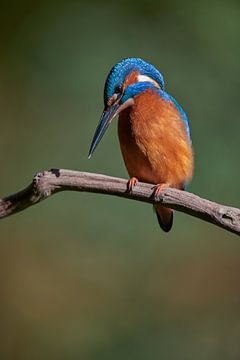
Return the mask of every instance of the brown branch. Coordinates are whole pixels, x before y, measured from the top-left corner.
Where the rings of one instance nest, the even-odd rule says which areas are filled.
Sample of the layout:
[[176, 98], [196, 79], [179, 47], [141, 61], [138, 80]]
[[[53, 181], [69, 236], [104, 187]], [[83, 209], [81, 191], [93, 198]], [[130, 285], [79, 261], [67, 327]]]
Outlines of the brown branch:
[[59, 169], [53, 169], [51, 170], [36, 174], [31, 184], [23, 190], [0, 200], [0, 219], [23, 210], [28, 207], [41, 201], [58, 192], [67, 190], [76, 191], [81, 191], [113, 195], [149, 203], [159, 203], [163, 206], [177, 210], [214, 224], [236, 234], [240, 235], [240, 209], [235, 208], [222, 205], [209, 201], [191, 193], [171, 188], [162, 191], [158, 199], [154, 195], [154, 185], [139, 182], [130, 194], [127, 188], [127, 180], [98, 174]]

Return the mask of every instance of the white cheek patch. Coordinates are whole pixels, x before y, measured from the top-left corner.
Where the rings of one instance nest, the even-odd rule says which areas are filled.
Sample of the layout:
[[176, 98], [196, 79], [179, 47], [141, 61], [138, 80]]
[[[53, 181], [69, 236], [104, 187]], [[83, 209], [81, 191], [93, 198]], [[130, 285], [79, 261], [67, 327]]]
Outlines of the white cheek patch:
[[160, 88], [160, 86], [155, 80], [148, 76], [144, 75], [138, 75], [137, 78], [138, 82], [149, 82], [153, 83], [156, 87]]
[[119, 108], [114, 116], [114, 117], [120, 113], [120, 112], [133, 105], [134, 105], [134, 99], [132, 98], [130, 98], [122, 104]]

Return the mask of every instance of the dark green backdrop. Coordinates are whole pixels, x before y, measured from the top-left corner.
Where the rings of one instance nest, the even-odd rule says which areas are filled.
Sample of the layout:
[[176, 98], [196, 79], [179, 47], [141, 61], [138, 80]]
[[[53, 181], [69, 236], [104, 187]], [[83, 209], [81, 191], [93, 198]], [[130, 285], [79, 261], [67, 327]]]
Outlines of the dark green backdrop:
[[[136, 360], [240, 359], [240, 241], [236, 236], [196, 219], [176, 213], [173, 231], [168, 235], [160, 231], [150, 206], [116, 198], [90, 194], [64, 193], [0, 222], [0, 359], [33, 359]], [[123, 57], [139, 56], [155, 64], [165, 76], [167, 90], [180, 102], [189, 117], [195, 152], [195, 174], [190, 190], [204, 197], [238, 207], [240, 202], [239, 184], [240, 172], [239, 159], [240, 17], [239, 1], [109, 1], [22, 1], [1, 2], [0, 21], [0, 195], [4, 196], [26, 186], [36, 171], [57, 167], [90, 171], [125, 177], [127, 176], [120, 153], [116, 132], [116, 122], [112, 125], [91, 161], [87, 157], [90, 141], [102, 110], [102, 95], [105, 78], [111, 66]]]

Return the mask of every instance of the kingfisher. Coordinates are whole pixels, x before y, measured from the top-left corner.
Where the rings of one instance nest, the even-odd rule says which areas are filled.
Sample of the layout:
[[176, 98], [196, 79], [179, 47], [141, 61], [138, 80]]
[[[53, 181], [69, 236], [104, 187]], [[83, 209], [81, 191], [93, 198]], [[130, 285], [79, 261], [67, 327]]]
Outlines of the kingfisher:
[[[94, 151], [114, 117], [118, 115], [118, 135], [124, 162], [130, 177], [128, 188], [130, 193], [138, 181], [154, 184], [156, 197], [164, 189], [171, 187], [183, 190], [190, 181], [193, 173], [193, 155], [192, 144], [187, 116], [182, 108], [174, 98], [165, 91], [164, 78], [156, 67], [140, 58], [129, 57], [119, 61], [110, 71], [105, 82], [104, 93], [104, 109], [90, 146], [89, 159]], [[173, 222], [173, 210], [163, 207], [159, 204], [153, 204], [160, 227], [166, 232], [171, 230]]]

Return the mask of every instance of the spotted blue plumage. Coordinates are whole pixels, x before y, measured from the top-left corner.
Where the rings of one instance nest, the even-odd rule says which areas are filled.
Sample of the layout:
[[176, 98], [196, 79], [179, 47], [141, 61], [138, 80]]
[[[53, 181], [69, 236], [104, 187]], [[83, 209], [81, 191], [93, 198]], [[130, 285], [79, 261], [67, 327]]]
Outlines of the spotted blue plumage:
[[125, 58], [120, 62], [115, 65], [111, 70], [108, 75], [105, 83], [104, 94], [104, 101], [106, 106], [108, 99], [121, 88], [125, 80], [127, 75], [134, 71], [138, 71], [142, 75], [148, 76], [157, 82], [162, 90], [164, 90], [164, 80], [162, 74], [152, 65], [139, 58]]

